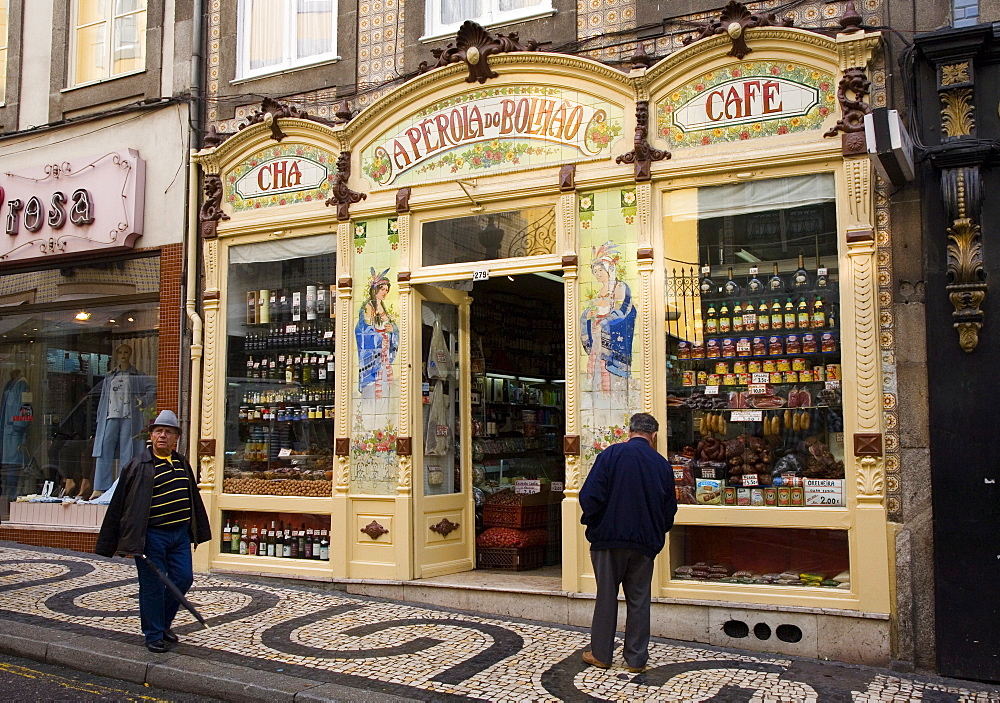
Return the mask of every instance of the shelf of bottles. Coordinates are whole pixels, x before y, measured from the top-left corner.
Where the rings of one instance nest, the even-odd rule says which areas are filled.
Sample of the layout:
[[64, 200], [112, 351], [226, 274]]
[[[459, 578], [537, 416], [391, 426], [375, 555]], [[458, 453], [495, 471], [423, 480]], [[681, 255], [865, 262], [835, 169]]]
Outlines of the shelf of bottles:
[[228, 511], [223, 514], [220, 550], [221, 554], [228, 554], [316, 561], [329, 561], [329, 516], [310, 514], [272, 513], [237, 511]]
[[242, 338], [230, 328], [229, 379], [228, 399], [237, 409], [238, 432], [227, 435], [223, 490], [228, 493], [322, 497], [331, 496], [332, 484], [335, 350], [334, 288], [319, 282], [295, 288], [245, 290], [247, 305]]
[[793, 507], [844, 505], [843, 427], [837, 270], [820, 265], [809, 271], [800, 252], [795, 270], [780, 270], [779, 263], [750, 265], [742, 274], [734, 274], [733, 266], [702, 266], [698, 272], [673, 270], [668, 278], [668, 413], [670, 420], [669, 452], [675, 469], [678, 501], [686, 504]]

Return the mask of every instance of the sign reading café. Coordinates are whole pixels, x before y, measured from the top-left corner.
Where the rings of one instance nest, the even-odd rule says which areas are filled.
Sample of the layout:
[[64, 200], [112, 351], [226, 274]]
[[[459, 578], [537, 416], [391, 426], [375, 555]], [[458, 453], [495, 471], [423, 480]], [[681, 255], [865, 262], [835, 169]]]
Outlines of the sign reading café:
[[363, 173], [379, 187], [420, 180], [452, 177], [456, 174], [475, 175], [555, 163], [607, 157], [612, 143], [622, 132], [623, 107], [578, 92], [543, 86], [526, 85], [480, 89], [452, 97], [429, 106], [382, 134], [362, 151]]
[[831, 74], [811, 67], [788, 62], [761, 61], [737, 63], [703, 74], [670, 92], [666, 99], [657, 103], [657, 133], [675, 148], [753, 139], [763, 137], [819, 129], [836, 106], [835, 81]]
[[135, 150], [123, 149], [100, 155], [47, 164], [36, 168], [0, 173], [0, 218], [6, 235], [0, 243], [0, 264], [56, 256], [131, 248], [143, 230], [145, 164]]

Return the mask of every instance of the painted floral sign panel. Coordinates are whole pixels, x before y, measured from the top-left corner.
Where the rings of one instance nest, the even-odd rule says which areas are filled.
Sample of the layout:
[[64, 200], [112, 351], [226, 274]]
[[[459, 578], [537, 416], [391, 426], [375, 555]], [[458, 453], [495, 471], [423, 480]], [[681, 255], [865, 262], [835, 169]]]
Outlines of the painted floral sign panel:
[[394, 284], [398, 261], [398, 235], [395, 230], [395, 218], [381, 218], [372, 220], [353, 222], [355, 251], [353, 280], [357, 282], [354, 294], [353, 334], [351, 342], [354, 365], [351, 387], [352, 408], [351, 489], [353, 493], [384, 495], [395, 493], [397, 483], [396, 424], [400, 397], [396, 361], [399, 346], [398, 291]]
[[224, 179], [225, 198], [235, 212], [326, 199], [335, 175], [336, 156], [310, 145], [283, 143], [260, 150], [237, 165]]
[[627, 439], [628, 417], [641, 409], [641, 330], [636, 329], [641, 303], [635, 299], [637, 235], [635, 187], [582, 193], [578, 197], [581, 257], [587, 266], [581, 266], [580, 355], [581, 380], [580, 384], [584, 467], [588, 471], [598, 453], [611, 444]]
[[821, 129], [836, 105], [836, 83], [833, 74], [807, 66], [789, 62], [761, 61], [737, 63], [705, 73], [677, 88], [656, 105], [658, 135], [670, 142], [672, 149], [729, 142]]
[[532, 85], [496, 87], [475, 90], [438, 101], [395, 125], [362, 150], [362, 172], [376, 188], [453, 178], [457, 175], [484, 175], [559, 163], [608, 158], [611, 154], [611, 144], [622, 134], [624, 108], [582, 92]]

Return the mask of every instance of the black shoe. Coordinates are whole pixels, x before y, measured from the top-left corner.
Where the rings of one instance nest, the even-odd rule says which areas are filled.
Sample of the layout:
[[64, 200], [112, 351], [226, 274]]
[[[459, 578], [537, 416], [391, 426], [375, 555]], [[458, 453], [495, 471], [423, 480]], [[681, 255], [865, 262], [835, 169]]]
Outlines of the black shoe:
[[155, 653], [166, 653], [169, 649], [167, 644], [163, 639], [147, 643], [146, 646], [149, 651]]
[[173, 631], [173, 630], [168, 628], [164, 633], [163, 640], [169, 643], [179, 643], [179, 638]]

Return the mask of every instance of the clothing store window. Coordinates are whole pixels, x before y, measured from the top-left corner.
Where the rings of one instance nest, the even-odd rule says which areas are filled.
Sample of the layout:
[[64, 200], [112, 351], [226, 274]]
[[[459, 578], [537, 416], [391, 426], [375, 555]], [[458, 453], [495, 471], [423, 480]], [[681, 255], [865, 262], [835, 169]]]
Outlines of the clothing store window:
[[426, 9], [427, 15], [426, 36], [431, 37], [454, 32], [467, 20], [471, 20], [483, 26], [513, 23], [553, 13], [552, 0], [427, 0]]
[[240, 0], [238, 22], [239, 78], [246, 78], [337, 59], [337, 0]]
[[71, 36], [73, 64], [71, 85], [82, 85], [140, 71], [145, 68], [147, 5], [146, 0], [75, 0], [72, 4], [72, 31]]
[[4, 503], [42, 495], [92, 499], [111, 488], [122, 467], [145, 447], [148, 423], [155, 416], [159, 346], [159, 258], [144, 257], [0, 276], [0, 377], [4, 384], [0, 400], [2, 491]]

